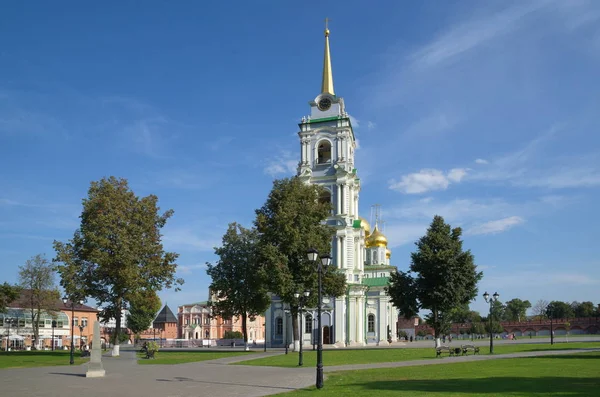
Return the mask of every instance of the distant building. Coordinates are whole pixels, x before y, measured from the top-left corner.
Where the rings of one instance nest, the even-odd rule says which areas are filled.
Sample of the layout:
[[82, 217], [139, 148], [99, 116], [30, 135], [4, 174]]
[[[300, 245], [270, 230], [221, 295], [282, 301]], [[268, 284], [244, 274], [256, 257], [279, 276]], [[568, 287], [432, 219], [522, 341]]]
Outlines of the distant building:
[[54, 343], [55, 348], [69, 347], [71, 343], [71, 320], [73, 320], [73, 342], [78, 347], [91, 341], [93, 334], [93, 323], [97, 318], [98, 309], [82, 304], [75, 304], [73, 313], [70, 302], [64, 303], [60, 299], [56, 300], [53, 311], [47, 312], [42, 312], [39, 321], [39, 341], [34, 341], [31, 309], [28, 308], [27, 299], [28, 290], [24, 290], [19, 298], [8, 305], [6, 313], [0, 313], [1, 347], [4, 351], [8, 347], [12, 349], [46, 348], [50, 349]]
[[[242, 319], [237, 317], [226, 319], [212, 314], [212, 310], [208, 301], [203, 301], [182, 305], [178, 307], [179, 339], [207, 339], [214, 340], [223, 339], [226, 331], [237, 331], [242, 332]], [[264, 341], [264, 316], [258, 316], [247, 320], [248, 341], [251, 343], [255, 341], [260, 342]]]

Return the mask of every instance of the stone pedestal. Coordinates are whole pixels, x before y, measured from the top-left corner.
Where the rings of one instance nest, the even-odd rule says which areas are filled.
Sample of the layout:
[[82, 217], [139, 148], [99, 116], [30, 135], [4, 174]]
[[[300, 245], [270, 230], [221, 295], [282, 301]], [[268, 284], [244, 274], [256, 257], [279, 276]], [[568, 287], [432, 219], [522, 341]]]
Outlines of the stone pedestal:
[[100, 326], [98, 321], [94, 321], [94, 330], [90, 362], [88, 364], [88, 370], [86, 373], [86, 377], [105, 377], [105, 372], [101, 361], [102, 353], [101, 349], [100, 330]]

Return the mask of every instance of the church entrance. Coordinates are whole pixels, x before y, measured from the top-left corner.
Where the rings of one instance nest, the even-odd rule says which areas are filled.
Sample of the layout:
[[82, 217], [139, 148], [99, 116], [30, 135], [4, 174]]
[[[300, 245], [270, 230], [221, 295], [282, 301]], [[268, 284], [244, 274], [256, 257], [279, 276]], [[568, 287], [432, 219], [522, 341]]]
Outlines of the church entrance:
[[323, 344], [331, 344], [331, 326], [324, 326], [323, 329]]

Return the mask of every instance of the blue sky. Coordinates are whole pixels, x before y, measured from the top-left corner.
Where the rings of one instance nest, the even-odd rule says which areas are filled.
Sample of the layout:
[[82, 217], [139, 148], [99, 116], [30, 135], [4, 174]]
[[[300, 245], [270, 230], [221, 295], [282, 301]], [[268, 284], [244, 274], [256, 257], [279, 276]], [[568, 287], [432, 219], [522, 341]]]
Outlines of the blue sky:
[[[529, 1], [379, 2], [367, 8], [364, 2], [345, 2], [343, 7], [331, 2], [157, 2], [34, 2], [5, 4], [0, 17], [0, 253], [4, 281], [16, 282], [18, 266], [39, 252], [53, 258], [51, 242], [72, 237], [90, 181], [111, 175], [127, 178], [137, 195], [158, 194], [162, 208], [176, 211], [163, 233], [166, 248], [180, 253], [180, 275], [187, 281], [181, 292], [163, 291], [160, 296], [173, 308], [182, 303], [206, 299], [209, 280], [204, 270], [230, 221], [251, 225], [255, 210], [264, 203], [273, 179], [292, 175], [299, 157], [298, 121], [310, 111], [307, 103], [319, 94], [323, 47], [323, 19], [330, 17], [332, 61], [336, 93], [344, 98], [359, 141], [356, 164], [363, 183], [359, 211], [368, 218], [372, 204], [381, 204], [394, 265], [406, 270], [413, 245], [436, 213], [465, 231], [465, 247], [470, 248], [484, 274], [479, 293], [498, 291], [503, 299], [599, 301], [600, 267], [598, 248], [600, 165], [599, 111], [600, 107], [600, 2], [576, 1]], [[471, 307], [484, 312], [486, 307], [480, 297]]]

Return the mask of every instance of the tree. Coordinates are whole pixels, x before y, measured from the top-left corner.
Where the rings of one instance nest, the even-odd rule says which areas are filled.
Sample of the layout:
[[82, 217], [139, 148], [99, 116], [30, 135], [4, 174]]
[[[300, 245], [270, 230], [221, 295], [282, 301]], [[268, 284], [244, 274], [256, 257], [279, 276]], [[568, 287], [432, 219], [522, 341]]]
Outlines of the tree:
[[[315, 307], [317, 300], [317, 273], [316, 264], [309, 261], [306, 252], [312, 247], [322, 254], [331, 253], [331, 244], [335, 230], [324, 222], [331, 212], [331, 204], [318, 200], [326, 192], [323, 187], [303, 182], [297, 177], [274, 181], [272, 189], [264, 205], [256, 211], [255, 226], [258, 232], [258, 253], [260, 262], [263, 266], [262, 270], [267, 277], [269, 290], [277, 295], [291, 307], [294, 340], [299, 341], [298, 326], [298, 313], [299, 301], [293, 295], [307, 290], [312, 291], [305, 305]], [[324, 294], [337, 297], [345, 294], [345, 276], [335, 268], [341, 264], [335, 264], [323, 269], [322, 285]]]
[[55, 283], [55, 272], [54, 268], [48, 260], [41, 254], [38, 254], [27, 260], [25, 264], [19, 267], [19, 285], [24, 291], [24, 301], [27, 309], [31, 316], [33, 337], [38, 347], [40, 342], [39, 333], [39, 326], [41, 315], [44, 313], [54, 314], [56, 311], [56, 305], [60, 298], [60, 294]]
[[507, 302], [506, 301], [503, 319], [507, 321], [516, 321], [520, 322], [526, 318], [526, 311], [531, 307], [531, 303], [527, 300], [524, 301], [518, 298], [515, 298]]
[[540, 320], [546, 317], [546, 310], [548, 306], [549, 302], [545, 300], [541, 299], [536, 302], [532, 309], [533, 314], [536, 319]]
[[121, 311], [138, 292], [145, 290], [157, 291], [184, 283], [182, 279], [175, 279], [177, 253], [164, 251], [161, 241], [161, 230], [172, 215], [172, 209], [159, 215], [158, 198], [154, 195], [139, 198], [129, 188], [127, 180], [110, 177], [91, 183], [87, 198], [83, 200], [80, 228], [75, 231], [73, 238], [66, 243], [55, 241], [54, 246], [57, 254], [55, 261], [62, 263], [57, 268], [61, 276], [61, 285], [69, 296], [82, 295], [94, 298], [101, 307], [100, 317], [105, 320], [112, 318], [116, 319], [116, 327], [113, 336], [114, 342], [113, 355], [119, 355], [119, 335], [121, 331]]
[[255, 229], [247, 229], [234, 222], [230, 224], [222, 239], [222, 246], [215, 248], [215, 253], [219, 258], [216, 264], [207, 263], [207, 273], [212, 279], [210, 289], [216, 298], [212, 303], [212, 311], [223, 318], [240, 317], [242, 321], [242, 330], [245, 347], [248, 350], [248, 340], [247, 321], [248, 317], [253, 318], [263, 313], [268, 307], [270, 302], [258, 257], [258, 235]]
[[21, 288], [17, 285], [11, 285], [5, 282], [2, 284], [0, 284], [0, 313], [6, 312], [7, 307], [10, 303], [14, 301], [19, 297], [21, 292]]
[[225, 331], [223, 339], [241, 339], [244, 337], [243, 334], [238, 331], [228, 331]]
[[576, 317], [594, 317], [595, 315], [595, 306], [593, 302], [587, 301], [579, 303], [574, 301], [571, 305], [574, 311], [575, 318]]
[[137, 335], [151, 327], [153, 321], [161, 307], [161, 303], [160, 299], [154, 290], [141, 290], [136, 293], [129, 296], [129, 301], [130, 305], [129, 312], [127, 316], [127, 326], [133, 334]]
[[549, 318], [559, 319], [570, 318], [574, 317], [574, 312], [570, 304], [560, 301], [553, 301], [548, 304], [546, 311], [546, 317]]
[[460, 228], [451, 228], [442, 217], [436, 215], [427, 231], [426, 235], [422, 237], [416, 243], [417, 251], [410, 254], [412, 260], [409, 272], [397, 271], [391, 274], [390, 283], [386, 290], [394, 304], [405, 318], [409, 318], [417, 314], [419, 310], [426, 309], [431, 310], [430, 323], [434, 329], [437, 347], [440, 343], [439, 338], [444, 328], [444, 317], [452, 310], [469, 303], [477, 294], [477, 283], [483, 276], [482, 272], [477, 272], [473, 256], [469, 250], [463, 251], [461, 237], [462, 232]]

